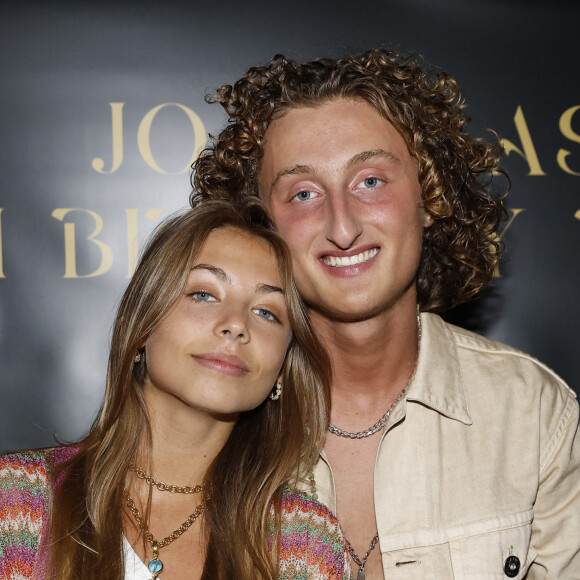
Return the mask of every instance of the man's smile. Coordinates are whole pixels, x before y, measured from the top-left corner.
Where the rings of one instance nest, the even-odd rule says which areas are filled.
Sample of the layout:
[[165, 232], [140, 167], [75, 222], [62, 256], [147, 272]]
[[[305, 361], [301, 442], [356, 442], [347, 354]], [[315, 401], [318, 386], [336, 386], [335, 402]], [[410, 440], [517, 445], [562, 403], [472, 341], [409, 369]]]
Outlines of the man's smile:
[[374, 257], [380, 249], [376, 247], [351, 256], [345, 256], [341, 257], [335, 256], [324, 256], [322, 259], [325, 265], [333, 267], [343, 267], [350, 266], [366, 262]]

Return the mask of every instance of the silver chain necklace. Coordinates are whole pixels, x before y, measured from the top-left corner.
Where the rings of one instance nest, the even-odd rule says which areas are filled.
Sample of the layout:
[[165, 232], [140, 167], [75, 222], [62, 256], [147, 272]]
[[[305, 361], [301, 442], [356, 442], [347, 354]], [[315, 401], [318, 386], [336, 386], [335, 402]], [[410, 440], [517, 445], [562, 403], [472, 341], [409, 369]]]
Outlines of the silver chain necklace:
[[333, 425], [330, 421], [327, 428], [329, 432], [337, 436], [353, 439], [359, 439], [369, 437], [383, 429], [393, 409], [405, 395], [408, 389], [409, 385], [413, 379], [415, 374], [419, 352], [422, 329], [419, 309], [417, 309], [416, 319], [417, 321], [417, 332], [418, 336], [417, 355], [412, 373], [407, 383], [398, 396], [383, 416], [372, 426], [367, 429], [354, 433], [346, 431]]
[[331, 423], [329, 423], [327, 428], [330, 433], [339, 436], [352, 439], [358, 439], [368, 437], [381, 430], [384, 426], [391, 412], [407, 392], [407, 387], [406, 385], [384, 415], [370, 428], [356, 433], [347, 432], [337, 427]]
[[[365, 568], [368, 557], [379, 541], [378, 530], [372, 539], [369, 548], [361, 560], [348, 540], [345, 538], [349, 554], [353, 560], [359, 567], [359, 569], [356, 580], [365, 580]], [[313, 468], [310, 468], [308, 475], [310, 486], [310, 496], [316, 501], [318, 501], [318, 497], [316, 483]]]
[[379, 536], [378, 531], [371, 541], [369, 548], [362, 559], [360, 559], [350, 544], [347, 540], [349, 554], [357, 565], [359, 566], [359, 570], [357, 576], [357, 580], [365, 580], [366, 575], [365, 572], [365, 566], [368, 558], [371, 552], [375, 547], [379, 540]]

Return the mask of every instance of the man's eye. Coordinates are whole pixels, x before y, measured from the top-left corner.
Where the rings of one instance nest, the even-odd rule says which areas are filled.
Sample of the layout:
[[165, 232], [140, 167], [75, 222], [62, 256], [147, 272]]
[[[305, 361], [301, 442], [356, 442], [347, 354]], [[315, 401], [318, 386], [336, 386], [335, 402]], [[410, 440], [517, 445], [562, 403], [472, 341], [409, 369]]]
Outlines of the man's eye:
[[376, 187], [379, 183], [380, 180], [378, 178], [370, 176], [365, 179], [364, 179], [362, 183], [363, 183], [364, 187], [371, 188]]
[[292, 198], [297, 200], [298, 201], [307, 201], [313, 198], [314, 197], [314, 193], [312, 191], [304, 190], [296, 194], [296, 195]]

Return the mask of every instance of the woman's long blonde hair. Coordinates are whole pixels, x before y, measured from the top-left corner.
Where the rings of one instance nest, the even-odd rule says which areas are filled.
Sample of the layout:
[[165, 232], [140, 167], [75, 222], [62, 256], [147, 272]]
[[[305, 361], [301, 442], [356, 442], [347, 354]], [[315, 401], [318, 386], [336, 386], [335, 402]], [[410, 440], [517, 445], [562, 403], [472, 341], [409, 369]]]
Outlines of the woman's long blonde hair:
[[146, 360], [134, 365], [135, 353], [182, 294], [191, 268], [211, 231], [223, 228], [239, 229], [265, 240], [274, 251], [285, 290], [293, 335], [282, 371], [284, 390], [279, 401], [266, 400], [257, 409], [241, 414], [226, 444], [211, 465], [204, 481], [213, 481], [213, 492], [205, 512], [207, 552], [203, 578], [250, 580], [276, 577], [276, 564], [269, 551], [267, 542], [272, 523], [271, 508], [277, 509], [284, 485], [301, 477], [301, 467], [311, 465], [316, 461], [328, 421], [330, 373], [328, 359], [311, 327], [307, 311], [299, 297], [291, 276], [291, 259], [286, 245], [272, 230], [271, 222], [257, 199], [247, 199], [236, 207], [225, 201], [205, 202], [166, 221], [156, 231], [145, 250], [120, 304], [113, 329], [104, 404], [88, 436], [78, 443], [79, 450], [70, 460], [56, 468], [57, 489], [51, 511], [49, 578], [62, 580], [107, 578], [124, 579], [124, 564], [122, 552], [123, 489], [129, 463], [133, 462], [143, 440], [151, 442], [151, 431], [142, 388], [146, 373]]

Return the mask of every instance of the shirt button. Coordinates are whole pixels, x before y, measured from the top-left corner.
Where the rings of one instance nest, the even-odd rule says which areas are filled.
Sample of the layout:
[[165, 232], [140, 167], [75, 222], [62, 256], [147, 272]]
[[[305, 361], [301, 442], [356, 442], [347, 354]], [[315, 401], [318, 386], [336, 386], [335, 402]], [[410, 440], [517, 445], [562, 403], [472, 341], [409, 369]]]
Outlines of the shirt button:
[[520, 570], [520, 559], [513, 555], [508, 557], [505, 561], [504, 566], [504, 572], [506, 576], [511, 578], [517, 576]]

